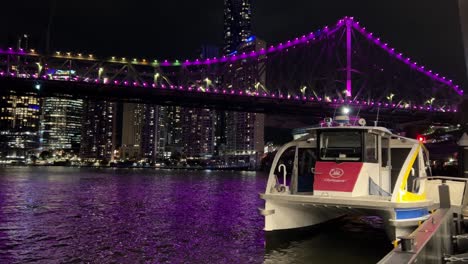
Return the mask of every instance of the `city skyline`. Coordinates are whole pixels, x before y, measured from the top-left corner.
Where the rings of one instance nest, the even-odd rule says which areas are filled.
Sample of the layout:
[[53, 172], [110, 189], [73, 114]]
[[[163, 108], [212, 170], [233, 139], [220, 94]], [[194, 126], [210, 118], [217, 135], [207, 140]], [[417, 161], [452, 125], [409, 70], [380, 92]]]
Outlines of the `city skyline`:
[[[264, 115], [254, 113], [215, 111], [211, 109], [180, 107], [171, 107], [134, 103], [118, 103], [105, 100], [45, 97], [41, 99], [32, 94], [29, 100], [37, 100], [39, 106], [34, 109], [40, 113], [40, 118], [37, 122], [38, 148], [24, 147], [28, 154], [14, 157], [29, 160], [36, 156], [55, 156], [60, 151], [59, 159], [63, 159], [64, 155], [79, 155], [83, 162], [106, 165], [110, 162], [116, 162], [124, 160], [152, 164], [179, 156], [179, 163], [182, 158], [208, 160], [213, 158], [231, 164], [246, 164], [252, 168], [257, 167], [263, 154], [264, 142]], [[225, 27], [224, 47], [210, 46], [202, 46], [199, 58], [217, 57], [222, 53], [258, 51], [266, 47], [265, 43], [252, 36], [250, 19], [251, 13], [250, 2], [246, 0], [226, 0], [224, 13]], [[236, 88], [253, 87], [259, 81], [258, 76], [265, 82], [265, 72], [262, 67], [242, 65], [232, 70], [232, 74], [239, 75]], [[46, 74], [64, 81], [72, 74], [76, 75], [76, 70], [70, 64], [69, 68], [46, 68]], [[19, 48], [28, 49], [30, 39], [28, 35], [23, 35], [18, 42]], [[103, 67], [99, 67], [99, 77], [107, 78]], [[213, 80], [217, 83], [222, 83], [222, 80]], [[9, 151], [7, 146], [1, 150]], [[4, 159], [12, 156], [2, 155]], [[14, 128], [14, 124], [8, 127]]]
[[[129, 103], [116, 103], [111, 101], [90, 99], [83, 103], [83, 124], [80, 137], [76, 131], [69, 132], [65, 130], [75, 128], [78, 118], [72, 112], [80, 113], [80, 109], [67, 112], [73, 104], [78, 105], [78, 101], [47, 98], [42, 100], [41, 109], [35, 109], [41, 112], [40, 125], [32, 125], [39, 128], [39, 150], [72, 149], [76, 151], [77, 139], [81, 141], [79, 153], [84, 160], [95, 161], [113, 161], [119, 158], [152, 162], [175, 153], [179, 153], [190, 158], [201, 157], [208, 159], [221, 154], [229, 156], [224, 159], [239, 162], [251, 163], [252, 157], [245, 159], [240, 157], [255, 156], [254, 160], [258, 160], [263, 153], [265, 117], [261, 114], [256, 113], [213, 111], [209, 109], [177, 107], [175, 115], [162, 106], [156, 105], [152, 106]], [[202, 45], [198, 57], [207, 59], [217, 57], [221, 54], [232, 55], [238, 52], [244, 54], [257, 54], [257, 63], [251, 63], [247, 60], [241, 60], [236, 64], [230, 64], [223, 76], [219, 75], [211, 79], [202, 77], [205, 70], [200, 70], [200, 79], [192, 80], [195, 84], [205, 84], [208, 90], [211, 85], [228, 87], [246, 94], [257, 93], [267, 86], [267, 66], [264, 61], [267, 56], [259, 55], [268, 47], [266, 42], [255, 34], [252, 30], [251, 22], [252, 14], [250, 1], [242, 0], [226, 0], [224, 8], [224, 46]], [[65, 80], [76, 74], [70, 62], [68, 71], [46, 68], [46, 75]], [[100, 66], [96, 81], [102, 77], [104, 84], [113, 70]], [[18, 40], [19, 48], [28, 49], [32, 38], [28, 35], [23, 35]], [[351, 21], [357, 31], [366, 31], [350, 18], [345, 18], [337, 22], [337, 27]], [[157, 72], [154, 76], [154, 81], [172, 83], [167, 77]], [[297, 85], [305, 91], [309, 85], [317, 85], [310, 82], [303, 86]], [[392, 55], [392, 51], [386, 45], [381, 47]], [[19, 72], [20, 64], [6, 71], [14, 70]], [[459, 93], [458, 86], [452, 84], [450, 79], [450, 85]], [[138, 86], [138, 81], [134, 75], [134, 85]], [[176, 126], [172, 116], [179, 120]], [[314, 33], [320, 38], [321, 30]], [[230, 82], [222, 78], [235, 78]], [[167, 66], [168, 61], [164, 61], [162, 66]], [[66, 118], [75, 119], [70, 123]], [[423, 66], [419, 71], [426, 71]], [[42, 67], [39, 62], [39, 72]], [[430, 77], [435, 80], [440, 77]], [[166, 151], [167, 146], [172, 151]], [[340, 82], [339, 78], [334, 81]], [[413, 106], [419, 108], [423, 106]]]

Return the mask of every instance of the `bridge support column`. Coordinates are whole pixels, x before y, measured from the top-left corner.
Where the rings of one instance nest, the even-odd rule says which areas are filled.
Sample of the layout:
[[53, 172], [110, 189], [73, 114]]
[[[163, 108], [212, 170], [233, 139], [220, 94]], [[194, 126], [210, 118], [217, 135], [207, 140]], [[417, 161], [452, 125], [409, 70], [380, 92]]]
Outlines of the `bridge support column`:
[[[468, 79], [465, 80], [464, 89], [465, 96], [463, 101], [460, 105], [458, 111], [460, 115], [460, 123], [463, 130], [463, 134], [461, 138], [458, 143], [459, 147], [458, 155], [459, 169], [459, 175], [463, 177], [468, 178]], [[464, 0], [458, 0], [459, 16], [461, 28], [462, 37], [464, 46], [465, 59], [466, 69], [468, 74], [468, 1]]]
[[458, 142], [458, 154], [459, 174], [461, 177], [468, 178], [468, 98], [466, 95], [464, 99], [459, 107], [458, 111], [460, 114], [460, 121], [462, 128], [463, 132], [462, 136]]
[[352, 34], [351, 36], [352, 30], [352, 22], [354, 22], [350, 19], [346, 19], [346, 48], [347, 56], [346, 77], [346, 97], [351, 99], [352, 95], [352, 71], [351, 73], [352, 67]]

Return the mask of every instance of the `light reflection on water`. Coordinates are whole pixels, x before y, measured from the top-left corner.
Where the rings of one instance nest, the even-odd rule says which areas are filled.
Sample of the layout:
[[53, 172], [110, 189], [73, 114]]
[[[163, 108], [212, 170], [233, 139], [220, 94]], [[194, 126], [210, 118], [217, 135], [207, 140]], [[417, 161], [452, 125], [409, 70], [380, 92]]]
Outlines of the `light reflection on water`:
[[269, 244], [265, 250], [265, 236], [263, 230], [263, 219], [256, 210], [264, 205], [258, 197], [258, 193], [264, 191], [267, 178], [264, 174], [249, 172], [193, 171], [102, 169], [52, 168], [0, 168], [0, 263], [23, 263], [27, 262], [42, 263], [184, 263], [339, 263], [343, 261], [361, 263], [374, 263], [388, 251], [390, 244], [385, 238], [378, 221], [369, 226], [369, 220], [354, 219], [320, 228], [304, 237]]

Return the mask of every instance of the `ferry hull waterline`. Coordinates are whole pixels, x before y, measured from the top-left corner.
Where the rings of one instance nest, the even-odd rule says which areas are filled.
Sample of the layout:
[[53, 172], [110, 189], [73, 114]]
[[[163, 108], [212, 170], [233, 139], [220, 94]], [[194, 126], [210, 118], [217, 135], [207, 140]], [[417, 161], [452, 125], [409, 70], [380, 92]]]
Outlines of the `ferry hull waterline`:
[[365, 120], [359, 119], [359, 126], [349, 125], [349, 116], [341, 117], [335, 120], [327, 119], [320, 127], [312, 128], [299, 138], [279, 148], [272, 164], [265, 193], [260, 194], [260, 198], [265, 200], [265, 208], [259, 208], [260, 212], [265, 218], [264, 231], [269, 232], [295, 229], [314, 226], [345, 215], [378, 216], [382, 218], [386, 232], [391, 240], [410, 234], [420, 223], [428, 218], [431, 210], [438, 208], [437, 187], [441, 182], [427, 180], [431, 175], [428, 151], [421, 141], [400, 136], [383, 127], [365, 126]]

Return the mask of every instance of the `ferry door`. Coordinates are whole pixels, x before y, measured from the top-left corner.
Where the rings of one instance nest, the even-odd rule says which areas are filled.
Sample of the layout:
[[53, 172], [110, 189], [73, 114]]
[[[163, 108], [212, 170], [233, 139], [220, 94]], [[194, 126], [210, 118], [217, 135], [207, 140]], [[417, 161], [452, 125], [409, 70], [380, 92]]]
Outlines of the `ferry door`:
[[312, 148], [298, 147], [297, 150], [297, 169], [296, 193], [313, 193], [314, 175], [314, 171], [315, 165], [317, 158], [316, 152], [316, 148]]
[[380, 143], [379, 145], [381, 146], [380, 150], [381, 152], [379, 156], [381, 157], [380, 162], [380, 184], [382, 191], [381, 195], [386, 196], [391, 196], [391, 163], [390, 138], [386, 136], [382, 136], [381, 138], [380, 136]]

